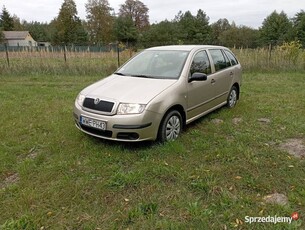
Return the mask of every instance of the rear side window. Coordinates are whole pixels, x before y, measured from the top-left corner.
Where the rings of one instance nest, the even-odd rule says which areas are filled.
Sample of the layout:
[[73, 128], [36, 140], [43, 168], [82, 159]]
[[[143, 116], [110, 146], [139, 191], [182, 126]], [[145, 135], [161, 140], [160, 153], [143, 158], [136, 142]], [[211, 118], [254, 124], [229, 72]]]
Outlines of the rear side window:
[[211, 67], [209, 59], [207, 54], [206, 51], [200, 51], [200, 52], [196, 54], [193, 60], [191, 67], [191, 74], [195, 73], [196, 72], [208, 74], [212, 73], [211, 72]]
[[212, 49], [214, 50], [209, 50], [210, 53], [212, 57], [214, 64], [216, 72], [217, 71], [224, 69], [229, 66], [230, 66], [230, 63], [228, 59], [226, 59], [226, 58], [223, 54], [223, 52], [219, 49]]
[[237, 65], [238, 63], [238, 62], [236, 58], [230, 51], [226, 50], [224, 50], [224, 51], [226, 55], [230, 60], [232, 65]]

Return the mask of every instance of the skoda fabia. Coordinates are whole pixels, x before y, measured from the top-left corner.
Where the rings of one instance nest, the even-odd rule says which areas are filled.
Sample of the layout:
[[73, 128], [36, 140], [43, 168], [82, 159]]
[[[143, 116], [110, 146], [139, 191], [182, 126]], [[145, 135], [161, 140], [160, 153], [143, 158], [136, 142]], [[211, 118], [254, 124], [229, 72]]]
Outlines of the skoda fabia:
[[241, 66], [234, 54], [228, 48], [217, 46], [209, 46], [198, 45], [194, 46], [166, 46], [150, 48], [141, 52], [128, 61], [113, 74], [87, 87], [79, 93], [75, 101], [74, 118], [76, 126], [82, 131], [93, 136], [106, 139], [122, 141], [133, 141], [156, 140], [165, 141], [174, 140], [179, 136], [185, 125], [216, 109], [226, 105], [230, 108], [235, 106], [239, 98], [241, 82]]

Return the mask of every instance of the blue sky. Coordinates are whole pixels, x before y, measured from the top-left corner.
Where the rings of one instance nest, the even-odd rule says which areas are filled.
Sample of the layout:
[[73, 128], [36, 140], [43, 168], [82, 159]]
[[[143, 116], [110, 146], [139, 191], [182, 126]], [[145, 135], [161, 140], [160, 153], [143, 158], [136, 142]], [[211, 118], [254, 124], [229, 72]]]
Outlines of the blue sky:
[[[289, 17], [293, 17], [298, 12], [305, 9], [305, 2], [301, 3], [304, 0], [274, 0], [270, 1], [266, 0], [242, 0], [226, 1], [204, 0], [189, 0], [185, 1], [165, 0], [141, 0], [149, 9], [150, 22], [152, 23], [161, 21], [167, 19], [171, 21], [180, 10], [183, 12], [189, 10], [195, 15], [198, 9], [202, 9], [210, 19], [210, 24], [221, 18], [227, 18], [230, 22], [234, 21], [238, 25], [244, 25], [255, 28], [260, 27], [264, 19], [275, 10], [279, 12], [284, 11]], [[22, 0], [0, 0], [0, 6], [5, 5], [8, 11], [12, 14], [16, 14], [20, 19], [24, 19], [28, 21], [33, 21], [48, 22], [57, 16], [63, 0]], [[78, 15], [81, 19], [85, 19], [86, 16], [85, 7], [87, 0], [75, 0], [78, 11]], [[118, 13], [119, 6], [125, 2], [125, 0], [109, 0], [110, 5]]]

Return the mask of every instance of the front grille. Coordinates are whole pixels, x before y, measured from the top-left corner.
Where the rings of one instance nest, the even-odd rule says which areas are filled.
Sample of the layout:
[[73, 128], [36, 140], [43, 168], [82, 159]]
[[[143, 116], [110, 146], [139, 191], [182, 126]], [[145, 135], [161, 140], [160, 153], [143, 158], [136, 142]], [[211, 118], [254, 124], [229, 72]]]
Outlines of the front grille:
[[95, 99], [91, 98], [85, 98], [83, 105], [83, 107], [88, 108], [86, 109], [94, 110], [107, 113], [111, 113], [114, 105], [114, 103], [112, 102], [101, 100], [98, 101], [98, 103], [95, 103]]

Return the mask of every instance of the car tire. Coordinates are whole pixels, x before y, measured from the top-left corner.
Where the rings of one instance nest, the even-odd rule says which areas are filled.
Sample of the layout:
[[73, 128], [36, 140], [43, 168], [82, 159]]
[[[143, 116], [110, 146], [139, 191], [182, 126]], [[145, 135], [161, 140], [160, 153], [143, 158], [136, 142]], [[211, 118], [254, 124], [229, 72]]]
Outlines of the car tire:
[[162, 121], [160, 125], [158, 136], [159, 141], [164, 142], [169, 141], [173, 141], [177, 139], [180, 134], [182, 130], [183, 123], [181, 114], [176, 110], [173, 110], [168, 113], [165, 116]]
[[228, 96], [227, 101], [227, 106], [228, 108], [232, 108], [235, 107], [236, 104], [238, 99], [238, 91], [236, 87], [237, 86], [232, 86], [232, 87]]

